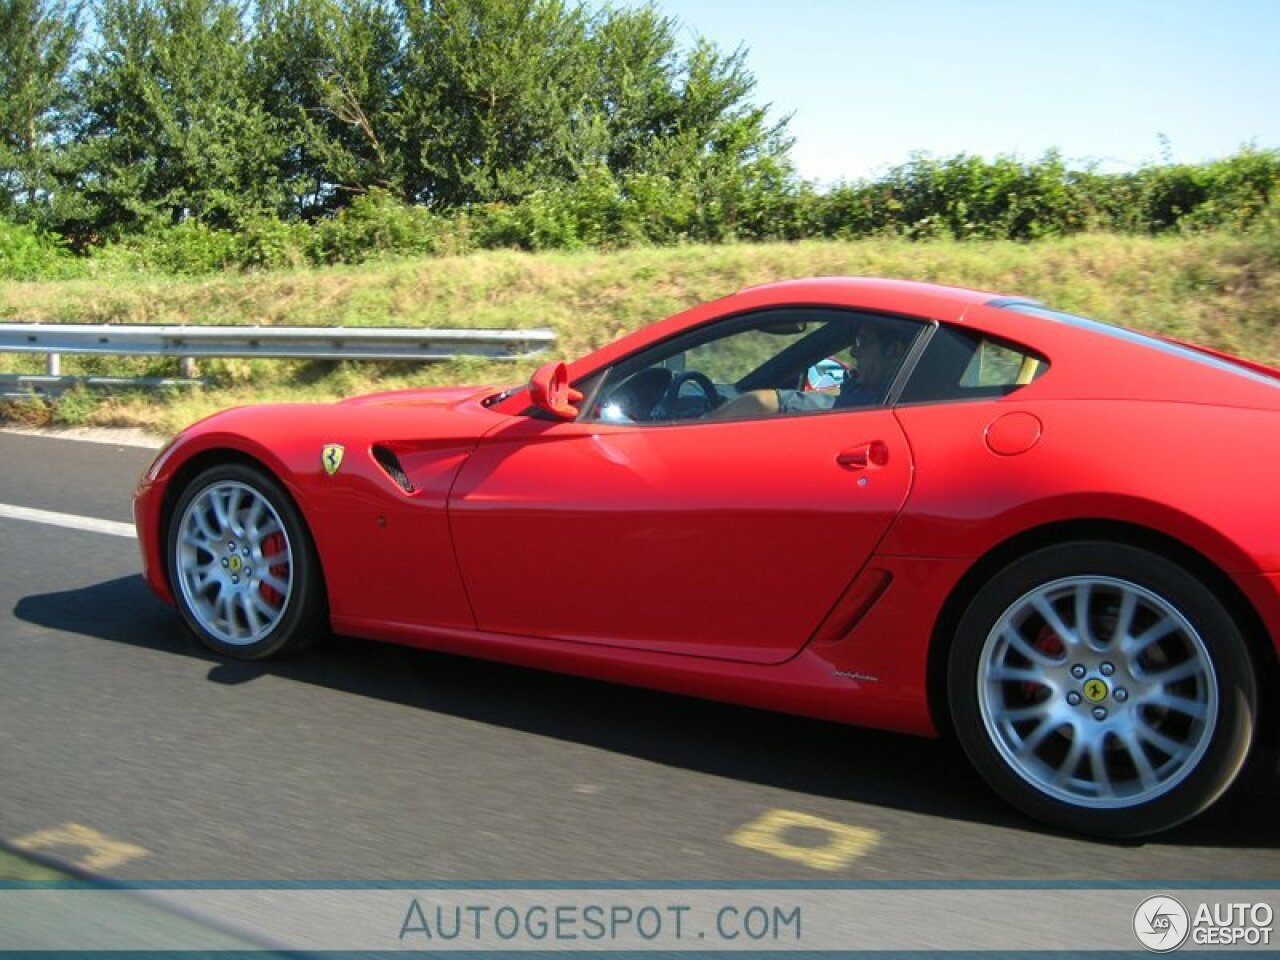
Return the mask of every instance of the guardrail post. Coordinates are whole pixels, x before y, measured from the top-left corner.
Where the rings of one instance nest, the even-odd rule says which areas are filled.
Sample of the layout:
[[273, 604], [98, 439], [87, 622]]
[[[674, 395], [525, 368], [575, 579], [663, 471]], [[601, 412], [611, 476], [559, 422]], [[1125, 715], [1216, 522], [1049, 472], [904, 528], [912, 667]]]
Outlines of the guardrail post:
[[194, 358], [190, 357], [181, 357], [179, 363], [179, 373], [180, 377], [188, 379], [194, 379], [197, 375], [197, 370]]
[[56, 353], [49, 353], [47, 356], [46, 371], [48, 376], [56, 377], [61, 375], [60, 360], [60, 354]]

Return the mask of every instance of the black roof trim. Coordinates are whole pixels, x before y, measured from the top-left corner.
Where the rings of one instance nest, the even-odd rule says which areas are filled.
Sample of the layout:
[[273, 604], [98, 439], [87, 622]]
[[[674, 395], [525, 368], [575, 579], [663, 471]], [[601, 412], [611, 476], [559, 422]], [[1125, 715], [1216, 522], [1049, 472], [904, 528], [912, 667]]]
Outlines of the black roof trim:
[[996, 308], [1005, 308], [1020, 305], [1027, 305], [1041, 307], [1045, 307], [1045, 304], [1041, 301], [1026, 297], [1021, 297], [1011, 296], [1009, 297], [1001, 297], [993, 299], [984, 303], [984, 306]]

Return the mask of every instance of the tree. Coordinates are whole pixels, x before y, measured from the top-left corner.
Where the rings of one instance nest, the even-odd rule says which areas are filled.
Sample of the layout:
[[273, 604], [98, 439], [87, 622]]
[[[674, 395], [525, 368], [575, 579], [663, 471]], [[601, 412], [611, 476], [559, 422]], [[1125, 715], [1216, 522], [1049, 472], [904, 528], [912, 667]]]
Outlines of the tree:
[[[23, 142], [48, 150], [42, 167], [28, 148], [28, 171], [63, 170], [44, 187], [9, 164], [10, 207], [16, 183], [31, 184], [24, 202], [49, 194], [81, 206], [60, 225], [95, 239], [189, 222], [231, 230], [266, 217], [314, 219], [335, 214], [363, 195], [376, 192], [379, 204], [406, 201], [449, 211], [485, 203], [501, 222], [504, 207], [530, 201], [529, 216], [547, 221], [547, 237], [765, 236], [780, 198], [793, 184], [784, 127], [753, 101], [755, 83], [741, 50], [726, 54], [701, 39], [688, 49], [678, 41], [678, 23], [651, 6], [591, 12], [573, 0], [93, 0], [92, 41], [74, 76], [75, 124], [70, 124], [66, 77], [75, 43], [74, 0], [0, 0], [0, 8], [17, 27], [6, 32], [10, 77], [19, 72], [19, 40], [47, 27], [44, 41], [23, 41], [43, 56], [44, 107], [9, 110], [5, 158], [16, 157]], [[21, 139], [21, 117], [40, 117], [45, 133]]]
[[636, 171], [664, 177], [689, 196], [697, 212], [694, 234], [703, 240], [768, 237], [775, 205], [783, 202], [794, 185], [794, 172], [789, 159], [791, 141], [786, 135], [787, 117], [771, 122], [767, 107], [754, 103], [755, 79], [745, 64], [746, 51], [742, 48], [726, 54], [701, 37], [677, 62], [669, 77], [671, 106], [659, 115], [651, 133], [637, 146], [632, 168]]
[[432, 0], [405, 0], [404, 10], [408, 41], [399, 127], [408, 170], [407, 185], [410, 198], [446, 207], [477, 201], [511, 201], [571, 179], [572, 119], [584, 112], [594, 65], [587, 39], [588, 21], [580, 6], [570, 7], [559, 0]]
[[234, 225], [261, 214], [286, 212], [285, 192], [276, 178], [268, 175], [282, 146], [279, 123], [261, 105], [250, 82], [249, 53], [241, 6], [233, 0], [100, 0], [97, 10], [98, 45], [90, 52], [81, 85], [85, 115], [80, 137], [85, 148], [81, 190], [98, 208], [101, 223], [119, 228], [194, 219], [216, 226]]
[[591, 39], [598, 68], [592, 89], [592, 104], [604, 126], [605, 142], [599, 158], [615, 176], [640, 169], [652, 142], [672, 134], [679, 126], [680, 100], [676, 82], [682, 64], [676, 38], [677, 20], [661, 15], [653, 5], [637, 8], [606, 8], [594, 21]]
[[0, 0], [0, 210], [23, 220], [47, 220], [48, 209], [56, 200], [59, 175], [65, 171], [64, 150], [70, 122], [70, 73], [80, 36], [80, 8], [63, 0]]
[[382, 0], [260, 0], [252, 68], [263, 107], [281, 123], [286, 146], [278, 158], [278, 175], [292, 196], [294, 209], [307, 218], [350, 202], [351, 197], [375, 187], [397, 194], [403, 193], [401, 159], [395, 134], [394, 111], [399, 94], [403, 33], [398, 13]]

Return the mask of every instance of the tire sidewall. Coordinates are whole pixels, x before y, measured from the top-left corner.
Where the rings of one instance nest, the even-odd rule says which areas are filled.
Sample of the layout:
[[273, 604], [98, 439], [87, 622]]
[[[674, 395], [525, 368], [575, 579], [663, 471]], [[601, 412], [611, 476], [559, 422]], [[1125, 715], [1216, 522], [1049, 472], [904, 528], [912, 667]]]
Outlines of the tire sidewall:
[[[1200, 580], [1166, 558], [1137, 547], [1107, 542], [1082, 542], [1042, 549], [1007, 566], [978, 592], [960, 621], [948, 660], [947, 689], [953, 723], [966, 754], [989, 784], [1008, 801], [1033, 816], [1060, 827], [1115, 838], [1131, 837], [1163, 831], [1202, 812], [1230, 786], [1246, 759], [1255, 726], [1257, 692], [1251, 660], [1242, 634], [1226, 608]], [[1194, 769], [1171, 790], [1142, 805], [1113, 809], [1095, 809], [1074, 805], [1043, 793], [1012, 769], [993, 743], [981, 715], [978, 694], [980, 658], [989, 633], [1008, 608], [1036, 588], [1056, 579], [1082, 575], [1111, 577], [1144, 587], [1178, 610], [1200, 634], [1217, 679], [1218, 713], [1206, 750]]]
[[[323, 602], [314, 547], [305, 523], [292, 499], [279, 483], [258, 469], [240, 464], [223, 464], [208, 468], [198, 474], [182, 491], [169, 518], [165, 547], [166, 567], [176, 606], [186, 626], [202, 643], [222, 656], [255, 661], [306, 644], [320, 626]], [[228, 644], [209, 632], [190, 608], [181, 585], [177, 562], [177, 545], [183, 516], [190, 504], [211, 486], [231, 481], [240, 482], [252, 488], [267, 499], [279, 518], [291, 546], [293, 581], [283, 616], [271, 632], [252, 644]]]

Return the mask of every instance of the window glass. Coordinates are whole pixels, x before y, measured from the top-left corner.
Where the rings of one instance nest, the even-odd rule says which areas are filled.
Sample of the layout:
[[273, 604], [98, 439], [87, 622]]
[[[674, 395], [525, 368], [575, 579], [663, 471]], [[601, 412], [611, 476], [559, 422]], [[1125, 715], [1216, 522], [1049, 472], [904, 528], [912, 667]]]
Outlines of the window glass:
[[622, 361], [606, 373], [584, 411], [582, 419], [618, 423], [653, 423], [750, 418], [826, 412], [882, 405], [914, 341], [926, 325], [915, 321], [825, 308], [787, 308], [733, 318], [691, 332]]
[[1033, 303], [1014, 302], [1001, 305], [1005, 309], [1051, 320], [1119, 339], [1146, 346], [1166, 354], [1224, 371], [1275, 387], [1277, 383], [1275, 378], [1227, 359], [1203, 353], [1195, 349], [1101, 321], [1051, 310]]
[[961, 381], [963, 386], [996, 387], [1016, 385], [1026, 354], [1012, 348], [988, 339], [982, 339], [978, 343], [972, 359]]
[[900, 398], [903, 403], [934, 402], [965, 399], [977, 399], [1004, 396], [1042, 376], [1048, 369], [1048, 360], [1026, 348], [984, 336], [980, 333], [942, 325], [930, 340]]
[[811, 329], [808, 323], [799, 322], [792, 324], [777, 324], [770, 327], [749, 329], [692, 348], [683, 355], [683, 366], [688, 369], [701, 371], [717, 383], [729, 384], [738, 382], [772, 358], [808, 334]]

